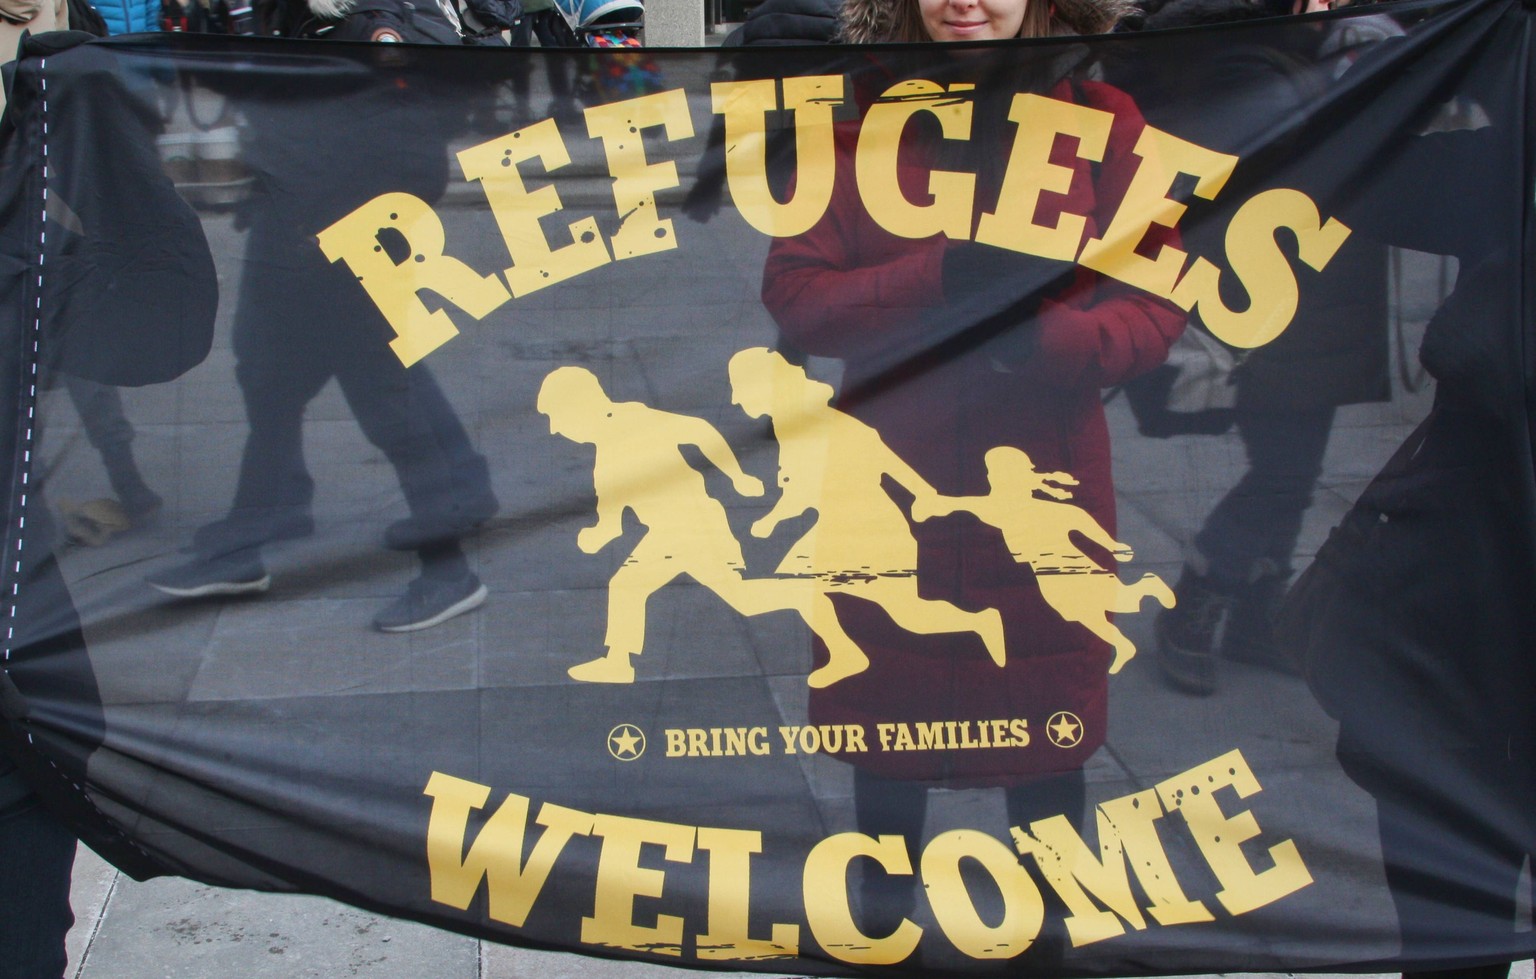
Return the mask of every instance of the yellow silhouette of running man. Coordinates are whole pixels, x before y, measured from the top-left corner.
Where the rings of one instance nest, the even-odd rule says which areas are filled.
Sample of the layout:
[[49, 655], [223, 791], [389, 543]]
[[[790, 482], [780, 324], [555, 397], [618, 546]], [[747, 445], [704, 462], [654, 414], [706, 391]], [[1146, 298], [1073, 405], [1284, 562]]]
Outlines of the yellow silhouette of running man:
[[[739, 351], [728, 364], [734, 400], [751, 418], [771, 417], [779, 450], [779, 498], [769, 513], [751, 525], [757, 538], [767, 538], [780, 523], [816, 509], [817, 522], [791, 547], [776, 571], [814, 581], [823, 591], [854, 595], [879, 605], [901, 629], [917, 634], [975, 632], [999, 667], [1006, 662], [1001, 614], [995, 608], [971, 613], [946, 601], [921, 598], [916, 577], [918, 546], [904, 513], [883, 489], [882, 478], [888, 475], [919, 499], [937, 503], [941, 498], [923, 478], [886, 445], [875, 428], [830, 406], [833, 389], [764, 347]], [[829, 646], [829, 662], [810, 676], [810, 684], [818, 688], [863, 671], [869, 664], [864, 652], [852, 644], [837, 650]], [[818, 616], [837, 614], [831, 605], [814, 607], [811, 627], [820, 635], [832, 628]]]
[[551, 433], [597, 447], [593, 476], [597, 497], [597, 523], [578, 532], [577, 545], [590, 555], [623, 534], [623, 511], [630, 510], [647, 531], [610, 581], [608, 592], [607, 655], [569, 668], [569, 676], [586, 682], [633, 683], [636, 674], [629, 658], [643, 652], [646, 630], [646, 603], [653, 593], [685, 573], [715, 593], [740, 614], [751, 616], [779, 610], [797, 610], [829, 646], [845, 654], [853, 644], [836, 622], [830, 601], [802, 583], [775, 579], [745, 579], [742, 549], [731, 531], [724, 506], [708, 495], [704, 478], [680, 451], [684, 445], [696, 446], [710, 463], [730, 478], [737, 493], [754, 498], [764, 494], [763, 482], [744, 472], [724, 438], [704, 420], [658, 410], [637, 402], [614, 402], [608, 398], [596, 376], [584, 368], [568, 366], [551, 371], [541, 386], [536, 407], [550, 419]]
[[1078, 485], [1076, 478], [1066, 472], [1039, 472], [1025, 451], [1006, 446], [990, 449], [984, 457], [991, 491], [987, 497], [940, 498], [913, 503], [914, 518], [920, 521], [958, 511], [967, 511], [1003, 532], [1005, 543], [1017, 561], [1031, 565], [1043, 598], [1067, 621], [1078, 623], [1111, 644], [1115, 654], [1108, 672], [1117, 673], [1136, 652], [1134, 644], [1109, 620], [1110, 612], [1138, 612], [1143, 598], [1151, 597], [1168, 609], [1176, 603], [1173, 591], [1157, 576], [1149, 572], [1134, 584], [1124, 584], [1112, 568], [1105, 568], [1086, 555], [1072, 539], [1075, 533], [1109, 551], [1118, 563], [1132, 560], [1133, 549], [1111, 537], [1086, 510], [1068, 502], [1073, 494], [1067, 487]]

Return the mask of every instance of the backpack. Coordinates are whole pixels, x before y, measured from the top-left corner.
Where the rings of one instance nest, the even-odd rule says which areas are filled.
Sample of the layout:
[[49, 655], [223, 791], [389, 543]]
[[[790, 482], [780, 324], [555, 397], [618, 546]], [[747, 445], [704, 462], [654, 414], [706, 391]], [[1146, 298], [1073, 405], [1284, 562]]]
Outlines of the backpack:
[[[460, 16], [459, 0], [360, 0], [340, 19], [327, 19], [314, 14], [302, 0], [287, 0], [280, 8], [272, 33], [293, 37], [375, 41], [381, 31], [391, 31], [403, 42], [447, 44], [502, 44], [501, 33], [521, 16], [520, 0], [465, 0], [464, 17]], [[506, 27], [498, 26], [504, 19], [508, 21]]]
[[501, 34], [513, 28], [523, 13], [520, 0], [463, 0], [460, 12], [463, 25], [464, 43], [494, 45], [504, 43]]
[[108, 30], [106, 25], [98, 11], [85, 0], [67, 0], [69, 25], [71, 29], [86, 32], [99, 37], [107, 36]]
[[460, 44], [464, 42], [458, 12], [451, 0], [358, 0], [343, 17], [336, 19], [327, 19], [311, 13], [288, 32], [288, 36], [360, 41], [379, 41], [385, 32], [406, 43]]

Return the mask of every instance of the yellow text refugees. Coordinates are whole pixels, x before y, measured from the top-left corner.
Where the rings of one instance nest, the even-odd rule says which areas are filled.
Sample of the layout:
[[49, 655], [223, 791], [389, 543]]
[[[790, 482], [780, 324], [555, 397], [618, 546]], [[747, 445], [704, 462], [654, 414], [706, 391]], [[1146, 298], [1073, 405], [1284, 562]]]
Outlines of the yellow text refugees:
[[[1275, 340], [1294, 319], [1300, 297], [1297, 277], [1275, 235], [1282, 228], [1294, 235], [1299, 260], [1317, 272], [1326, 266], [1351, 231], [1335, 219], [1323, 220], [1314, 201], [1299, 191], [1283, 188], [1261, 191], [1238, 207], [1225, 232], [1226, 264], [1248, 296], [1248, 307], [1235, 311], [1220, 298], [1221, 267], [1168, 245], [1151, 257], [1138, 250], [1152, 225], [1176, 228], [1187, 207], [1169, 196], [1177, 180], [1193, 178], [1193, 195], [1210, 201], [1219, 195], [1239, 160], [1147, 125], [1133, 149], [1140, 162], [1126, 195], [1102, 236], [1084, 241], [1084, 215], [1062, 214], [1053, 227], [1034, 223], [1040, 195], [1065, 192], [1074, 170], [1049, 159], [1059, 140], [1071, 137], [1080, 159], [1101, 160], [1114, 116], [1105, 111], [1028, 93], [1014, 95], [1007, 117], [1015, 132], [997, 209], [977, 215], [974, 174], [933, 169], [926, 203], [908, 200], [898, 184], [897, 153], [909, 122], [921, 113], [937, 116], [944, 139], [965, 142], [975, 127], [999, 127], [1001, 119], [976, 119], [969, 86], [909, 80], [896, 84], [866, 110], [858, 134], [855, 170], [858, 194], [872, 219], [892, 234], [916, 240], [940, 234], [1031, 255], [1078, 263], [1198, 313], [1211, 332], [1232, 346], [1250, 348]], [[431, 353], [459, 332], [444, 310], [427, 308], [418, 294], [428, 290], [479, 320], [506, 303], [608, 264], [678, 248], [674, 223], [657, 212], [656, 193], [680, 185], [675, 163], [649, 161], [642, 132], [657, 130], [670, 142], [695, 138], [687, 93], [679, 88], [585, 109], [585, 135], [602, 143], [619, 227], [606, 238], [593, 215], [577, 217], [551, 237], [540, 221], [565, 209], [554, 183], [530, 184], [522, 166], [536, 160], [546, 176], [571, 164], [567, 133], [549, 118], [457, 153], [464, 180], [479, 183], [505, 244], [510, 264], [484, 276], [447, 252], [446, 229], [430, 204], [405, 192], [373, 198], [317, 235], [328, 260], [347, 264], [394, 331], [391, 348], [407, 367]], [[727, 188], [744, 221], [766, 236], [801, 235], [818, 221], [832, 199], [836, 177], [833, 111], [846, 102], [844, 76], [830, 75], [716, 83], [711, 102], [725, 129]], [[768, 113], [790, 112], [796, 149], [796, 178], [791, 199], [781, 202], [770, 192], [765, 163]], [[410, 255], [399, 262], [379, 242], [386, 229], [402, 235]]]

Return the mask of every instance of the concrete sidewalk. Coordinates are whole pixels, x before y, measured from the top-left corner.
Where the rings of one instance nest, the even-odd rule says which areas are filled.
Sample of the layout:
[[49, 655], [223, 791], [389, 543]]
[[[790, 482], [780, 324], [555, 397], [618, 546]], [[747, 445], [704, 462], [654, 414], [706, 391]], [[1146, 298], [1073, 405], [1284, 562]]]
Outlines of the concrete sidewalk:
[[82, 847], [75, 868], [73, 899], [77, 922], [68, 939], [70, 979], [235, 979], [360, 976], [381, 979], [476, 979], [480, 977], [543, 979], [661, 979], [699, 974], [684, 970], [500, 946], [410, 922], [377, 915], [322, 898], [219, 889], [187, 880], [166, 878], [139, 884]]

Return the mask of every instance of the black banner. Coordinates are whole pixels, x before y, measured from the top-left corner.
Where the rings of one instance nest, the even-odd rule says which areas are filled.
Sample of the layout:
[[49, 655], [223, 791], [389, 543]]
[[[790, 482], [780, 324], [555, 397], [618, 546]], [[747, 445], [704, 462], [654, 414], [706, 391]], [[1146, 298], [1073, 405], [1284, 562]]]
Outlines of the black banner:
[[31, 47], [17, 66], [0, 166], [7, 461], [3, 745], [30, 783], [124, 870], [251, 888], [311, 892], [498, 941], [710, 968], [843, 975], [874, 971], [1068, 976], [1451, 967], [1530, 956], [1536, 528], [1530, 390], [1531, 12], [1510, 0], [1475, 0], [1020, 43], [710, 50], [545, 51], [175, 35]]

